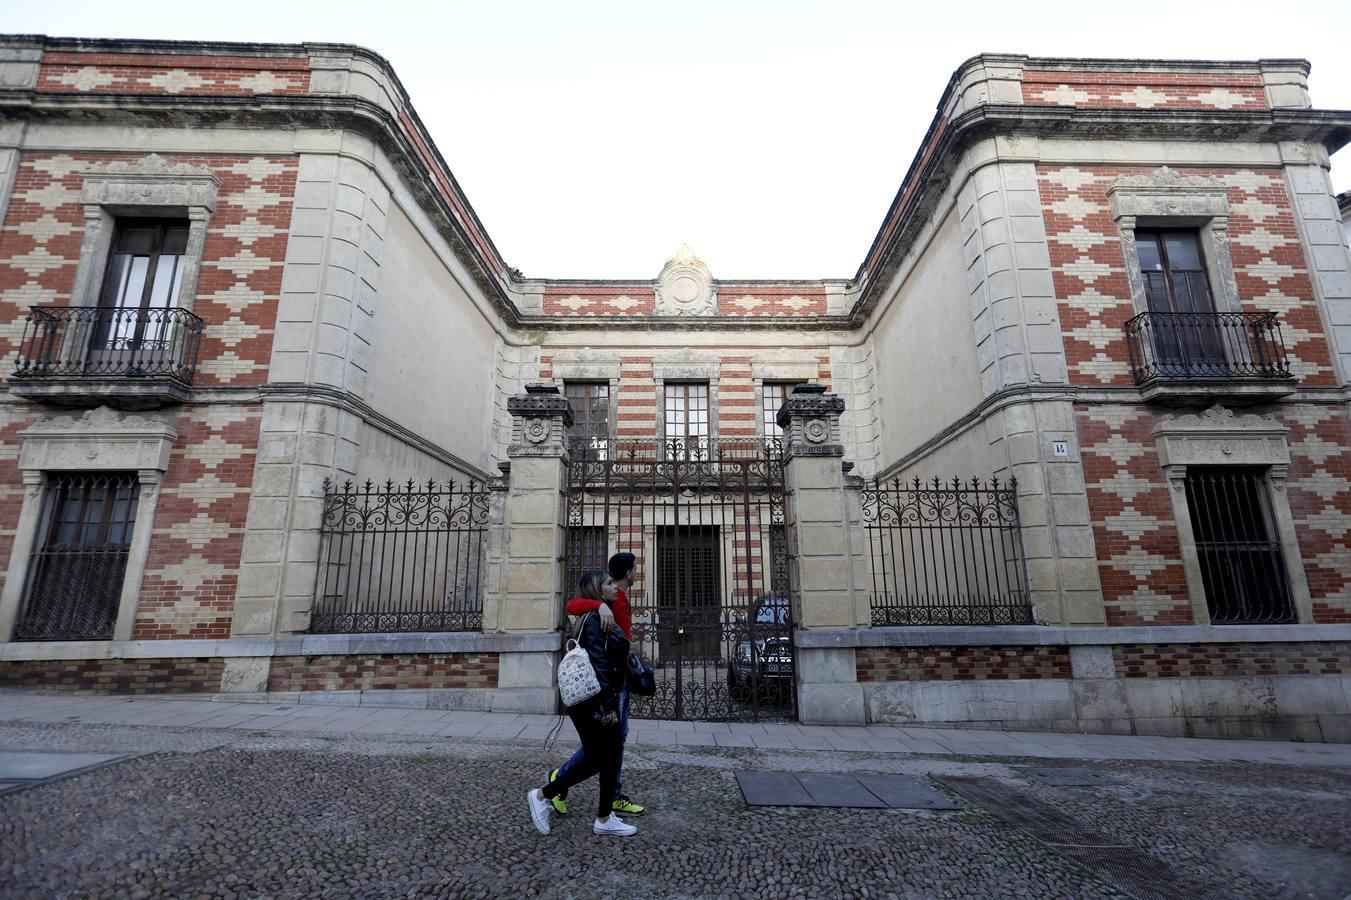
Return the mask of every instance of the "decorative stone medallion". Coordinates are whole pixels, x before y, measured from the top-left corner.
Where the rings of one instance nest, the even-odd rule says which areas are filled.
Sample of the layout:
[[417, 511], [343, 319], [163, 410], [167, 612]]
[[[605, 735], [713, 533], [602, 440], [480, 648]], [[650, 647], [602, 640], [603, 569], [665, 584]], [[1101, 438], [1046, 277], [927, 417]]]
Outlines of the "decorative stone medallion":
[[537, 418], [531, 418], [524, 423], [523, 430], [524, 436], [527, 441], [534, 444], [542, 443], [548, 439], [550, 432], [550, 424], [548, 420]]
[[655, 293], [655, 310], [658, 315], [691, 316], [716, 314], [716, 294], [710, 270], [693, 252], [687, 244], [682, 244], [674, 257], [666, 263], [658, 277]]
[[813, 443], [823, 443], [829, 436], [829, 426], [825, 421], [818, 419], [814, 419], [805, 423], [803, 427], [805, 437], [808, 442]]

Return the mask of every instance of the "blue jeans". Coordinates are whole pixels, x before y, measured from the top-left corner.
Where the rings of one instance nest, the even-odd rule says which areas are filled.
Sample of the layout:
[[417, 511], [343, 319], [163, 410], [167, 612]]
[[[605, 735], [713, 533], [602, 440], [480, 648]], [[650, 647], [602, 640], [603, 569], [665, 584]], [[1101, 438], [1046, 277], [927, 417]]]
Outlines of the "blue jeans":
[[[621, 691], [619, 709], [620, 743], [618, 765], [615, 781], [614, 794], [615, 799], [622, 796], [622, 773], [623, 751], [627, 737], [628, 729], [629, 696], [626, 689]], [[563, 781], [572, 771], [585, 764], [586, 754], [584, 747], [579, 747], [572, 757], [558, 768], [558, 780]], [[566, 791], [561, 795], [566, 797]]]

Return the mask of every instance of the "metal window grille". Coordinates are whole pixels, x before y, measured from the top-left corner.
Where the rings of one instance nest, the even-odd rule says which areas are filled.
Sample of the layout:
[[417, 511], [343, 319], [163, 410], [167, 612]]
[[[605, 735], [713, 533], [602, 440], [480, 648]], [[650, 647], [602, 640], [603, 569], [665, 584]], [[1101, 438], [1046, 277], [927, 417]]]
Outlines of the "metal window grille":
[[898, 480], [868, 482], [861, 496], [871, 555], [872, 583], [872, 621], [874, 625], [972, 625], [1033, 624], [1032, 609], [1027, 588], [1016, 502], [1016, 482], [1002, 485], [997, 479], [922, 483], [917, 478], [907, 484]]
[[578, 590], [581, 574], [590, 571], [606, 571], [608, 559], [608, 538], [604, 526], [585, 525], [583, 526], [569, 526], [566, 542], [569, 555], [567, 559], [568, 571], [577, 575], [570, 583], [565, 585], [565, 593]]
[[340, 633], [446, 631], [468, 631], [482, 629], [483, 551], [489, 518], [489, 495], [485, 486], [474, 482], [408, 483], [326, 485], [319, 592], [311, 622], [310, 631]]
[[1186, 496], [1211, 619], [1216, 624], [1288, 623], [1296, 621], [1284, 559], [1273, 523], [1263, 469], [1259, 467], [1188, 467], [1185, 479]]
[[135, 473], [68, 473], [49, 474], [39, 527], [40, 539], [29, 561], [23, 604], [14, 632], [14, 640], [105, 640], [113, 637], [138, 503], [138, 483]]
[[776, 419], [778, 412], [794, 388], [804, 382], [764, 382], [762, 390], [762, 411], [763, 433], [766, 438], [773, 439], [782, 438], [783, 431], [778, 425]]

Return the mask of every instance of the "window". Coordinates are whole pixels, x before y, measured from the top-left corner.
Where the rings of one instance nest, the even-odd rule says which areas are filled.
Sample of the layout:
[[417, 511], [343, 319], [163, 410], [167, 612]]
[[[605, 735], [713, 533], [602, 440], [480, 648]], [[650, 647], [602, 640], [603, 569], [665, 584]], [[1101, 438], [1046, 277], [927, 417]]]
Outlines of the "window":
[[567, 543], [566, 550], [567, 570], [565, 588], [565, 595], [570, 597], [577, 589], [582, 574], [594, 570], [605, 571], [607, 567], [608, 553], [608, 542], [605, 526], [568, 526], [566, 538]]
[[707, 451], [709, 447], [709, 387], [707, 383], [666, 383], [664, 398], [664, 439], [668, 447], [672, 447], [677, 454], [688, 455]]
[[15, 631], [15, 640], [104, 640], [112, 638], [127, 565], [129, 549], [137, 511], [138, 483], [134, 473], [63, 473], [50, 475], [39, 530], [39, 539], [30, 560], [24, 602]]
[[763, 385], [762, 396], [762, 409], [763, 433], [765, 438], [781, 438], [783, 433], [776, 420], [778, 411], [794, 388], [804, 382], [770, 382], [766, 381]]
[[1185, 475], [1186, 496], [1211, 620], [1216, 624], [1246, 624], [1296, 621], [1281, 546], [1277, 540], [1262, 467], [1240, 467], [1188, 466]]
[[118, 363], [158, 361], [171, 351], [173, 315], [169, 312], [176, 307], [183, 276], [189, 228], [187, 220], [131, 220], [118, 220], [100, 299], [98, 319], [91, 349], [92, 362], [106, 366]]
[[1222, 323], [1216, 315], [1197, 232], [1184, 230], [1136, 230], [1136, 248], [1149, 311], [1153, 314], [1151, 328], [1156, 364], [1163, 374], [1224, 374], [1224, 361]]
[[571, 405], [574, 422], [569, 434], [570, 443], [574, 448], [581, 447], [596, 450], [602, 459], [609, 439], [609, 415], [610, 393], [609, 384], [604, 382], [565, 382], [564, 393]]

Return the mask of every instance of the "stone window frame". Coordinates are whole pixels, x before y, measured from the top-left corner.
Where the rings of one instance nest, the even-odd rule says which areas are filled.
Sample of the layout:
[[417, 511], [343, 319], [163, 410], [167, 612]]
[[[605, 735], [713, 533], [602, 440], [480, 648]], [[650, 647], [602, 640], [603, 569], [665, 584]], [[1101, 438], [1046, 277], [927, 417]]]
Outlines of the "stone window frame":
[[1217, 312], [1241, 312], [1242, 308], [1231, 258], [1228, 226], [1230, 213], [1227, 190], [1223, 183], [1215, 178], [1184, 176], [1165, 166], [1148, 175], [1120, 176], [1108, 189], [1107, 194], [1111, 214], [1119, 230], [1127, 276], [1136, 313], [1148, 312], [1149, 308], [1136, 242], [1136, 229], [1195, 229], [1203, 255], [1213, 303]]
[[138, 509], [132, 532], [112, 641], [130, 641], [163, 480], [178, 433], [169, 423], [153, 418], [125, 415], [101, 406], [77, 418], [66, 416], [45, 418], [19, 433], [22, 441], [18, 464], [25, 489], [9, 560], [8, 575], [0, 596], [0, 642], [11, 641], [27, 584], [29, 563], [38, 535], [43, 503], [48, 487], [47, 473], [70, 471], [136, 471], [138, 479]]
[[1211, 626], [1202, 572], [1185, 487], [1187, 466], [1255, 466], [1266, 468], [1267, 499], [1281, 549], [1298, 625], [1314, 623], [1311, 597], [1286, 488], [1290, 456], [1287, 438], [1289, 429], [1270, 416], [1248, 414], [1239, 416], [1219, 403], [1198, 414], [1166, 415], [1152, 429], [1160, 462], [1166, 477], [1195, 624]]
[[553, 379], [559, 386], [560, 392], [565, 393], [565, 383], [571, 381], [580, 382], [605, 383], [609, 384], [609, 400], [607, 430], [607, 437], [613, 443], [617, 438], [618, 403], [621, 365], [617, 362], [612, 362], [581, 359], [560, 359], [556, 357], [552, 360]]
[[92, 166], [83, 172], [80, 200], [84, 210], [84, 232], [70, 303], [71, 307], [95, 307], [99, 305], [118, 218], [186, 219], [190, 226], [179, 293], [171, 306], [191, 312], [194, 306], [209, 221], [217, 206], [220, 181], [208, 168], [183, 164], [171, 164], [155, 153], [133, 162], [116, 162]]
[[798, 382], [806, 384], [813, 384], [819, 382], [819, 365], [817, 360], [813, 359], [809, 361], [775, 361], [753, 360], [751, 364], [752, 376], [755, 386], [756, 427], [758, 437], [763, 441], [766, 437], [762, 413], [764, 405], [764, 382]]
[[720, 362], [656, 362], [652, 363], [656, 408], [656, 419], [655, 426], [658, 444], [664, 444], [666, 439], [665, 428], [665, 382], [706, 382], [709, 389], [709, 418], [708, 439], [710, 447], [716, 446], [719, 436], [718, 405], [718, 387], [720, 372]]

